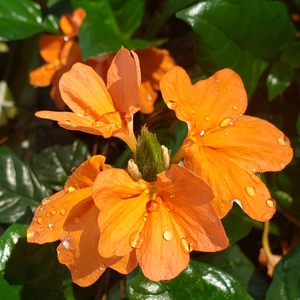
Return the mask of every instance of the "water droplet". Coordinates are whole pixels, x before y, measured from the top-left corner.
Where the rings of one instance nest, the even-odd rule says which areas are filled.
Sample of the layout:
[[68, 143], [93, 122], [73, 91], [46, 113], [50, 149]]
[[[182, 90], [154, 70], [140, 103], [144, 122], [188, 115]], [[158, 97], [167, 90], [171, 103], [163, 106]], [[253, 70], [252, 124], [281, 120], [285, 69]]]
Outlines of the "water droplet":
[[146, 97], [149, 102], [150, 100], [151, 102], [152, 98], [151, 94], [147, 94]]
[[54, 223], [49, 223], [48, 226], [49, 228], [53, 227]]
[[84, 116], [88, 116], [89, 115], [91, 110], [93, 109], [91, 108], [93, 107], [89, 106], [88, 107], [84, 112]]
[[241, 113], [237, 115], [239, 116], [240, 117], [244, 114]]
[[195, 112], [196, 111], [192, 110], [188, 112], [192, 115], [196, 114], [195, 113]]
[[144, 193], [149, 194], [150, 191], [148, 190], [150, 189], [146, 189], [144, 192]]
[[235, 106], [232, 106], [233, 111], [234, 110], [237, 110], [238, 108], [238, 107], [234, 105]]
[[166, 230], [165, 232], [164, 230], [163, 237], [166, 241], [172, 241], [174, 237], [174, 235], [172, 231]]
[[219, 78], [218, 80], [217, 78], [216, 82], [220, 82]]
[[38, 232], [39, 233], [43, 231], [43, 228], [40, 228], [37, 230]]
[[72, 174], [73, 173], [75, 172], [77, 168], [76, 167], [72, 167], [71, 170]]
[[67, 120], [64, 122], [68, 125], [71, 125], [71, 121]]
[[60, 213], [61, 215], [65, 215], [66, 211], [63, 209], [61, 209]]
[[68, 192], [73, 192], [77, 190], [78, 189], [72, 186], [71, 185], [68, 189]]
[[65, 43], [66, 42], [70, 39], [69, 38], [66, 34], [63, 39], [64, 39]]
[[208, 122], [212, 119], [207, 115], [205, 115], [204, 118], [205, 121]]
[[214, 91], [216, 92], [214, 93], [218, 95], [220, 93], [218, 91]]
[[27, 238], [29, 238], [33, 236], [34, 234], [34, 232], [28, 232], [27, 234]]
[[227, 91], [226, 88], [223, 88], [223, 91], [226, 92]]
[[157, 196], [157, 195], [153, 189], [151, 192], [150, 190], [149, 197], [150, 200], [155, 200]]
[[57, 212], [55, 211], [57, 210], [53, 210], [51, 214], [54, 215], [56, 215]]
[[39, 224], [42, 224], [43, 220], [42, 216], [41, 218], [40, 216], [37, 221]]
[[276, 201], [272, 198], [267, 200], [266, 199], [266, 203], [268, 207], [272, 208], [276, 206]]
[[175, 101], [171, 100], [169, 100], [168, 104], [167, 102], [167, 107], [170, 109], [175, 109], [177, 105]]
[[132, 247], [138, 249], [145, 245], [146, 241], [145, 242], [145, 237], [143, 233], [139, 231], [136, 231], [132, 233], [129, 238], [129, 242], [131, 246]]
[[43, 207], [39, 207], [41, 208], [38, 210], [43, 211]]
[[127, 195], [128, 198], [132, 197], [130, 196], [132, 195]]
[[224, 118], [219, 125], [221, 128], [225, 128], [232, 127], [235, 125], [235, 119], [228, 117], [226, 118]]
[[97, 127], [107, 126], [105, 125], [107, 124], [101, 121], [96, 121], [94, 122], [93, 122], [92, 126]]
[[166, 211], [170, 211], [174, 209], [174, 204], [172, 203], [173, 202], [167, 199], [164, 199], [163, 202], [164, 207], [168, 210]]
[[143, 221], [146, 222], [149, 214], [148, 212], [145, 212], [143, 216]]
[[102, 271], [104, 271], [106, 268], [105, 264], [103, 263], [102, 262], [99, 266], [99, 270]]
[[149, 200], [151, 201], [148, 201], [146, 205], [146, 209], [148, 213], [156, 211], [159, 207], [159, 203], [158, 202], [154, 200]]
[[77, 116], [82, 118], [83, 117], [85, 116], [81, 113], [77, 113]]
[[290, 141], [289, 138], [284, 135], [277, 138], [278, 145], [279, 144], [283, 146], [286, 145], [290, 146], [288, 145], [290, 145]]
[[189, 253], [197, 248], [197, 244], [196, 240], [189, 236], [186, 237], [181, 240], [181, 244], [183, 248], [184, 252], [188, 254]]
[[250, 186], [247, 186], [245, 189], [247, 194], [252, 197], [253, 196], [254, 196], [256, 192], [254, 187]]
[[44, 205], [50, 202], [52, 200], [48, 197], [47, 197], [43, 199], [41, 204]]
[[203, 130], [200, 132], [200, 136], [204, 136], [205, 132], [205, 130]]
[[267, 221], [271, 219], [273, 215], [272, 213], [267, 213], [263, 215], [262, 218], [264, 221]]
[[78, 223], [80, 218], [78, 217], [74, 217], [74, 222], [77, 223]]
[[174, 192], [170, 192], [169, 195], [170, 198], [174, 198], [175, 197], [175, 193]]
[[281, 161], [279, 164], [280, 168], [284, 168], [285, 167], [285, 163]]
[[224, 134], [227, 138], [229, 135], [229, 133], [225, 132]]
[[251, 177], [254, 182], [258, 184], [262, 182], [261, 178], [257, 177], [259, 176], [253, 175]]

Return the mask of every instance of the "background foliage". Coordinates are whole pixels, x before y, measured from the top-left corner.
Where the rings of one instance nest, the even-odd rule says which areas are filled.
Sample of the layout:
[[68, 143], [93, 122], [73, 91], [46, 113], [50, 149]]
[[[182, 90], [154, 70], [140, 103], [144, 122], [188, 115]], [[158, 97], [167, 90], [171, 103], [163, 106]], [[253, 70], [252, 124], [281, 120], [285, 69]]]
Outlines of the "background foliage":
[[[204, 1], [186, 0], [47, 0], [0, 0], [0, 214], [1, 231], [0, 248], [0, 299], [77, 299], [268, 299], [300, 299], [300, 246], [299, 242], [300, 212], [300, 161], [300, 103], [299, 98], [300, 68], [300, 0], [277, 1], [261, 0], [208, 0]], [[222, 252], [211, 254], [193, 253], [189, 266], [174, 280], [167, 282], [151, 282], [137, 269], [125, 278], [109, 269], [92, 287], [81, 288], [73, 284], [68, 269], [57, 262], [55, 244], [38, 245], [26, 243], [26, 230], [35, 209], [43, 198], [62, 188], [71, 170], [93, 154], [100, 153], [107, 156], [107, 162], [122, 168], [130, 154], [120, 141], [113, 139], [107, 140], [82, 133], [63, 130], [53, 122], [35, 119], [34, 112], [43, 109], [56, 110], [49, 96], [50, 88], [36, 89], [28, 84], [28, 73], [42, 64], [38, 51], [38, 39], [42, 33], [61, 34], [58, 21], [61, 15], [72, 11], [78, 7], [83, 7], [87, 12], [78, 37], [84, 60], [99, 54], [116, 53], [122, 44], [129, 49], [142, 49], [152, 45], [160, 45], [170, 51], [177, 63], [186, 69], [194, 82], [204, 78], [223, 68], [233, 68], [242, 78], [250, 100], [247, 114], [266, 119], [282, 130], [290, 138], [294, 153], [293, 161], [281, 173], [267, 173], [263, 178], [277, 202], [277, 212], [271, 221], [270, 232], [270, 244], [273, 252], [282, 256], [280, 241], [286, 241], [291, 249], [276, 266], [272, 279], [267, 275], [266, 268], [260, 266], [257, 259], [261, 242], [263, 224], [250, 219], [236, 205], [222, 221], [230, 241], [230, 246]], [[135, 120], [136, 133], [145, 122], [151, 131], [156, 132], [160, 142], [176, 153], [186, 135], [186, 125], [178, 121], [159, 98], [154, 114], [149, 116], [138, 114]]]

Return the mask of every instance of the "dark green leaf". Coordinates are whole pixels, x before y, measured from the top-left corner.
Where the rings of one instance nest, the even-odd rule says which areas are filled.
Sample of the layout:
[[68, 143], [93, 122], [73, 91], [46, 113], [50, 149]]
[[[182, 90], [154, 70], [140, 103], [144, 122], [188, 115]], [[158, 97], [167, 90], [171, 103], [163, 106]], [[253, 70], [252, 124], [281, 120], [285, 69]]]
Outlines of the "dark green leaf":
[[236, 204], [234, 204], [232, 209], [229, 212], [222, 220], [223, 225], [225, 229], [227, 235], [231, 244], [237, 241], [248, 234], [253, 226], [253, 220], [244, 213], [240, 207]]
[[293, 70], [289, 65], [279, 62], [275, 62], [271, 67], [268, 74], [267, 80], [267, 84], [268, 96], [269, 100], [272, 100], [277, 96], [286, 88], [290, 85], [293, 78]]
[[296, 124], [296, 128], [298, 132], [299, 137], [300, 135], [300, 115], [299, 113]]
[[244, 288], [247, 289], [248, 283], [252, 275], [255, 270], [254, 266], [244, 253], [242, 252], [238, 246], [234, 244], [229, 246], [229, 247], [222, 251], [214, 253], [210, 253], [203, 256], [200, 256], [198, 260], [204, 263], [217, 267], [233, 276], [234, 277], [239, 280], [239, 281]]
[[0, 38], [3, 40], [14, 40], [23, 39], [31, 36], [35, 34], [40, 32], [47, 31], [53, 33], [59, 33], [59, 27], [58, 20], [54, 15], [49, 15], [43, 19], [41, 8], [37, 3], [32, 1], [26, 0], [0, 0]]
[[77, 139], [72, 145], [64, 146], [62, 147], [58, 145], [46, 149], [40, 153], [34, 156], [33, 161], [33, 169], [39, 181], [49, 188], [58, 190], [63, 189], [63, 187], [68, 175], [71, 175], [71, 169], [78, 166], [90, 157], [88, 148], [85, 143]]
[[8, 283], [5, 279], [2, 273], [0, 271], [0, 290], [1, 300], [19, 300], [20, 298], [18, 292], [15, 291]]
[[0, 81], [0, 127], [7, 124], [9, 118], [10, 119], [14, 119], [18, 111], [15, 105], [13, 97], [8, 87], [7, 83], [3, 80], [4, 81]]
[[267, 293], [266, 300], [272, 300], [274, 299], [279, 300], [300, 299], [300, 272], [299, 274], [300, 266], [300, 239], [295, 246], [285, 255], [275, 267], [270, 287]]
[[[219, 269], [209, 265], [195, 261], [190, 261], [188, 267], [178, 276], [172, 280], [167, 282], [153, 282], [144, 277], [140, 269], [136, 274], [133, 273], [127, 277], [127, 288], [130, 300], [152, 299], [159, 300], [170, 300], [187, 299], [191, 300], [208, 299], [213, 299], [248, 300], [252, 299], [250, 296], [237, 280], [225, 272]], [[200, 294], [202, 298], [198, 298]]]
[[0, 222], [7, 223], [11, 223], [13, 222], [23, 215], [28, 205], [34, 211], [42, 199], [50, 195], [49, 194], [45, 187], [40, 184], [32, 172], [7, 146], [0, 147]]
[[290, 44], [286, 47], [285, 48], [281, 56], [281, 61], [290, 65], [290, 67], [295, 68], [299, 68], [300, 66], [300, 42], [297, 42]]
[[197, 59], [200, 66], [207, 75], [211, 75], [218, 70], [228, 67], [237, 72], [242, 78], [250, 97], [255, 90], [259, 78], [264, 71], [268, 66], [267, 60], [272, 58], [285, 44], [294, 41], [296, 33], [295, 29], [290, 19], [284, 4], [278, 1], [250, 0], [211, 0], [201, 2], [187, 9], [177, 13], [177, 17], [184, 20], [193, 28], [195, 40], [196, 54]]

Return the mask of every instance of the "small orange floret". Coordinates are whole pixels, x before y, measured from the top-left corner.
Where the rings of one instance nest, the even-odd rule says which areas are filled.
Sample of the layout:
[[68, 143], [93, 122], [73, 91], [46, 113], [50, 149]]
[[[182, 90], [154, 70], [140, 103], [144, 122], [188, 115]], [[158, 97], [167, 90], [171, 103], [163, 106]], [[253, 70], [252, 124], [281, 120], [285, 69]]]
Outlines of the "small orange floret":
[[122, 169], [110, 169], [99, 174], [92, 189], [92, 194], [96, 205], [100, 211], [98, 219], [101, 235], [99, 246], [99, 252], [103, 257], [124, 256], [134, 252], [145, 276], [154, 281], [169, 280], [177, 276], [187, 265], [189, 261], [189, 253], [194, 250], [199, 251], [215, 252], [224, 249], [229, 244], [220, 219], [210, 203], [213, 198], [213, 194], [209, 186], [200, 178], [185, 168], [177, 165], [172, 165], [172, 168], [157, 175], [157, 183], [148, 183], [141, 179], [136, 182]]
[[231, 208], [234, 200], [238, 201], [246, 213], [251, 217], [259, 221], [267, 221], [272, 217], [275, 211], [276, 202], [272, 199], [266, 186], [257, 175], [257, 173], [282, 170], [292, 159], [293, 152], [288, 139], [281, 131], [267, 121], [244, 115], [247, 105], [247, 95], [241, 79], [234, 71], [227, 69], [219, 71], [209, 78], [192, 85], [190, 79], [184, 70], [179, 67], [175, 67], [164, 75], [160, 83], [162, 94], [165, 102], [170, 109], [174, 110], [178, 119], [187, 123], [188, 127], [188, 135], [183, 144], [182, 151], [185, 166], [206, 181], [214, 191], [215, 197], [211, 202], [221, 218], [225, 216]]

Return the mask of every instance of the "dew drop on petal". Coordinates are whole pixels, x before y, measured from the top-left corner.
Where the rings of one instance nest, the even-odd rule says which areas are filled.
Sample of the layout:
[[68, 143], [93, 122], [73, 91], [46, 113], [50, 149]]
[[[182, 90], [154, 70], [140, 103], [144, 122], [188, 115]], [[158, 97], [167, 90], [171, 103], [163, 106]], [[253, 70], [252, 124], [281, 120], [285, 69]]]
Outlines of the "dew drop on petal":
[[158, 202], [154, 200], [149, 200], [151, 201], [148, 201], [146, 205], [146, 209], [148, 213], [156, 211], [159, 207], [159, 203]]
[[238, 109], [237, 106], [233, 105], [235, 106], [232, 106], [232, 108], [233, 110], [237, 110]]
[[167, 102], [167, 107], [170, 109], [175, 109], [177, 106], [176, 102], [172, 100], [169, 100], [168, 104]]
[[141, 248], [146, 243], [144, 234], [143, 233], [139, 231], [135, 231], [130, 235], [129, 240], [130, 246], [137, 249]]
[[188, 236], [182, 239], [181, 240], [181, 244], [184, 251], [184, 252], [188, 254], [189, 253], [197, 248], [197, 242], [192, 237]]
[[66, 34], [63, 39], [64, 39], [65, 43], [66, 42], [70, 39], [69, 38]]
[[280, 168], [284, 168], [285, 167], [285, 163], [281, 161], [279, 164], [279, 166]]
[[220, 93], [218, 91], [214, 91], [216, 92], [214, 93], [218, 95]]
[[65, 215], [66, 211], [63, 209], [61, 209], [60, 213], [61, 215]]
[[33, 236], [34, 234], [34, 232], [28, 232], [27, 234], [27, 238], [29, 238]]
[[85, 116], [81, 113], [77, 113], [77, 116], [82, 118], [83, 117]]
[[92, 126], [95, 127], [99, 127], [106, 126], [106, 123], [105, 123], [101, 121], [96, 121], [94, 122], [93, 122]]
[[226, 92], [227, 91], [226, 88], [223, 88], [223, 91]]
[[84, 112], [84, 116], [89, 116], [90, 112], [92, 109], [91, 105], [90, 107], [89, 105], [88, 107]]
[[49, 197], [47, 197], [43, 199], [41, 204], [44, 205], [50, 202], [51, 201]]
[[188, 112], [190, 113], [188, 114], [194, 115], [196, 113], [194, 112], [196, 111], [192, 110]]
[[68, 125], [71, 125], [71, 121], [67, 120], [64, 122]]
[[169, 195], [170, 198], [174, 198], [175, 197], [175, 193], [174, 192], [170, 192]]
[[146, 222], [149, 214], [148, 212], [145, 212], [143, 216], [143, 221]]
[[205, 121], [208, 122], [212, 119], [207, 115], [205, 115], [204, 118]]
[[166, 230], [165, 232], [164, 230], [163, 237], [166, 241], [172, 241], [174, 237], [174, 235], [172, 231], [169, 230]]
[[227, 138], [229, 135], [229, 133], [225, 132], [224, 134]]
[[74, 217], [74, 222], [77, 223], [79, 222], [79, 217]]
[[263, 215], [262, 218], [264, 221], [267, 221], [271, 219], [273, 215], [272, 213], [267, 213]]
[[163, 202], [164, 207], [168, 210], [166, 211], [172, 211], [174, 208], [174, 204], [172, 203], [173, 202], [167, 199], [164, 199]]
[[200, 132], [200, 136], [204, 136], [205, 132], [205, 130], [203, 130]]
[[150, 100], [151, 102], [152, 98], [151, 94], [147, 94], [146, 97], [149, 102]]
[[72, 174], [73, 173], [75, 172], [77, 168], [76, 167], [72, 167], [71, 170]]
[[54, 224], [55, 223], [49, 223], [48, 226], [48, 228], [52, 228]]
[[250, 186], [247, 186], [245, 189], [247, 194], [252, 197], [253, 196], [254, 196], [256, 192], [254, 187]]
[[288, 146], [290, 145], [290, 141], [288, 137], [284, 135], [277, 138], [278, 145], [279, 144], [283, 146], [287, 145]]
[[258, 184], [262, 182], [261, 178], [257, 177], [259, 176], [253, 175], [251, 177], [254, 182]]
[[272, 208], [276, 206], [276, 201], [272, 198], [267, 200], [266, 199], [266, 203], [268, 207]]
[[56, 210], [54, 210], [50, 213], [53, 215], [56, 215], [57, 211], [56, 213]]
[[43, 223], [43, 218], [41, 217], [39, 217], [37, 221], [40, 225], [41, 224]]
[[99, 266], [99, 270], [102, 271], [104, 271], [106, 268], [105, 264], [103, 263], [102, 262]]
[[39, 210], [42, 211], [43, 210], [43, 206], [42, 208], [41, 206]]
[[71, 185], [68, 189], [68, 192], [73, 192], [77, 190], [78, 189], [72, 186]]
[[235, 120], [234, 118], [226, 117], [228, 118], [224, 118], [219, 125], [221, 128], [225, 128], [232, 127], [235, 125]]

